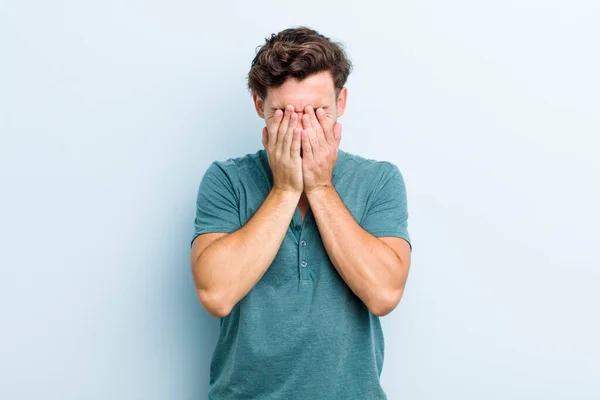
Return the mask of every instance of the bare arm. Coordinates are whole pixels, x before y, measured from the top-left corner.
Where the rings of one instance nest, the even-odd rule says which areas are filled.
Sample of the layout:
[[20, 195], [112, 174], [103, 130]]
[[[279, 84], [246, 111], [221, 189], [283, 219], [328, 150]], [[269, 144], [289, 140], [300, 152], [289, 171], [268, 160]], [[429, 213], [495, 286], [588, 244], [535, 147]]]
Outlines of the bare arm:
[[192, 244], [191, 263], [194, 281], [200, 302], [210, 314], [216, 317], [223, 317], [229, 314], [231, 310], [257, 283], [271, 264], [281, 245], [298, 203], [303, 189], [302, 170], [302, 160], [300, 156], [300, 128], [297, 128], [297, 117], [292, 106], [287, 106], [285, 113], [279, 110], [267, 121], [267, 126], [263, 130], [263, 141], [273, 175], [273, 188], [259, 209], [243, 227], [231, 233], [210, 233], [199, 235]]
[[220, 233], [211, 233], [199, 235], [192, 244], [191, 261], [193, 277], [200, 302], [211, 315], [221, 318], [229, 314], [231, 310], [256, 284], [264, 274], [277, 254], [292, 218], [301, 194], [285, 191], [273, 190], [250, 220], [240, 229], [230, 234]]
[[[311, 106], [307, 106], [302, 120], [303, 128], [302, 137], [304, 182], [306, 194], [326, 250], [335, 268], [350, 288], [363, 302], [373, 314], [380, 316], [385, 315], [392, 311], [400, 301], [406, 283], [410, 262], [410, 245], [406, 240], [396, 237], [387, 237], [377, 238], [359, 225], [345, 205], [332, 184], [332, 171], [336, 163], [341, 134], [341, 126], [320, 108], [316, 114]], [[399, 204], [394, 204], [396, 215], [401, 212]]]
[[408, 242], [402, 238], [392, 237], [377, 238], [362, 228], [350, 213], [333, 187], [327, 187], [307, 194], [317, 224], [327, 252], [334, 266], [344, 280], [353, 291], [365, 304], [373, 314], [380, 316], [386, 315], [396, 307], [402, 296], [407, 279], [410, 263], [410, 248]]

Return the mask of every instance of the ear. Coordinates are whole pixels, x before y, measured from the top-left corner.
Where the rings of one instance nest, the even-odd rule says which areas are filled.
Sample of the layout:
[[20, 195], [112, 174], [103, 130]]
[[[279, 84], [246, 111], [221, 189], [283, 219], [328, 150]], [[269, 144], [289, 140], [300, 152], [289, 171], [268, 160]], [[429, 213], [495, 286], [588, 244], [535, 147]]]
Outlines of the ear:
[[264, 119], [264, 101], [256, 92], [252, 92], [252, 96], [255, 107], [255, 109], [258, 115], [261, 119]]
[[347, 89], [348, 88], [344, 87], [340, 89], [340, 92], [337, 98], [336, 107], [337, 105], [337, 117], [338, 117], [342, 116], [344, 112], [346, 107], [347, 97]]

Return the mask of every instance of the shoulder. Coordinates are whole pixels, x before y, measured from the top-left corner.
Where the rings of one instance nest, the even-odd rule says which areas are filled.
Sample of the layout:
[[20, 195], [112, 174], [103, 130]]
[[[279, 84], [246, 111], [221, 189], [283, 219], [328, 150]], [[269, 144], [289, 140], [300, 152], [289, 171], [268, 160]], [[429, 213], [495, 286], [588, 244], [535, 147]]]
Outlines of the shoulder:
[[402, 175], [399, 168], [394, 162], [387, 160], [369, 158], [350, 152], [340, 150], [339, 151], [344, 160], [344, 175], [349, 176], [362, 181], [369, 181], [375, 184], [383, 184], [390, 179], [396, 177], [402, 179]]
[[261, 150], [251, 153], [240, 156], [214, 160], [208, 167], [207, 173], [216, 173], [225, 175], [233, 181], [237, 180], [240, 176], [248, 173], [252, 173], [256, 171], [261, 162]]
[[220, 167], [225, 170], [234, 172], [250, 168], [254, 168], [256, 164], [260, 162], [260, 155], [261, 151], [260, 150], [253, 153], [249, 153], [245, 155], [223, 159], [214, 160], [212, 164], [214, 164]]

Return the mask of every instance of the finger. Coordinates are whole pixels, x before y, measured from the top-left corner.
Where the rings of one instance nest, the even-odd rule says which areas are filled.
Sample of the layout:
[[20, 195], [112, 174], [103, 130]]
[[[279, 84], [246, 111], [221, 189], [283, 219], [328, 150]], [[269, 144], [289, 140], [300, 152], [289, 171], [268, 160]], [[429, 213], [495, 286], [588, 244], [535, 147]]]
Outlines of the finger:
[[296, 112], [292, 111], [289, 125], [288, 130], [292, 130], [293, 132], [293, 128], [297, 127], [299, 123], [299, 116]]
[[327, 143], [332, 144], [334, 143], [334, 136], [332, 130], [329, 129], [330, 124], [330, 120], [326, 115], [324, 110], [321, 108], [317, 108], [316, 114], [318, 122], [322, 128], [324, 137]]
[[311, 145], [311, 149], [316, 150], [317, 147], [318, 149], [319, 143], [318, 138], [314, 128], [313, 128], [310, 117], [308, 114], [304, 114], [303, 117], [303, 125], [304, 127]]
[[312, 126], [313, 126], [313, 131], [314, 129], [319, 144], [323, 144], [324, 143], [326, 138], [325, 138], [324, 134], [325, 134], [323, 127], [319, 122], [316, 115], [316, 111], [311, 107], [313, 106], [309, 106], [309, 114]]
[[273, 117], [270, 122], [267, 123], [268, 137], [268, 144], [272, 149], [275, 145], [277, 140], [277, 132], [283, 116], [283, 112], [280, 110], [276, 110]]
[[268, 144], [268, 130], [266, 126], [262, 128], [262, 143], [265, 149], [267, 148]]
[[301, 123], [303, 128], [307, 130], [312, 128], [312, 125], [310, 121], [310, 118], [306, 112], [303, 112], [300, 118]]
[[333, 133], [333, 137], [337, 145], [339, 145], [340, 141], [341, 141], [342, 127], [341, 123], [337, 122], [336, 122], [333, 128], [332, 133]]
[[305, 129], [301, 131], [301, 142], [303, 155], [303, 159], [306, 160], [312, 160], [313, 158], [313, 151], [309, 136], [309, 132]]
[[293, 137], [291, 147], [291, 158], [294, 159], [298, 157], [300, 157], [301, 141], [301, 136], [302, 128], [298, 127], [296, 127], [293, 131]]
[[287, 105], [285, 109], [284, 116], [278, 130], [277, 140], [277, 144], [282, 145], [283, 145], [288, 128], [290, 120], [291, 115], [293, 112], [293, 107], [289, 105]]
[[292, 112], [290, 119], [289, 127], [284, 136], [284, 141], [283, 146], [284, 154], [291, 154], [290, 151], [291, 146], [293, 137], [294, 130], [296, 127], [297, 120], [297, 116], [296, 114]]

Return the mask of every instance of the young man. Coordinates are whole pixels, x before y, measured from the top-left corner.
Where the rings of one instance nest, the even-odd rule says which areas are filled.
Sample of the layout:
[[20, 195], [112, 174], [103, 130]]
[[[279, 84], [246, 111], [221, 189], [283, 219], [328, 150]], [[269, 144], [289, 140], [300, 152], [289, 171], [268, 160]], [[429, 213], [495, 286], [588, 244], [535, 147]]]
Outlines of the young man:
[[336, 119], [344, 113], [347, 96], [345, 83], [352, 67], [340, 45], [310, 28], [285, 29], [269, 37], [253, 59], [248, 81], [256, 111], [266, 124], [262, 134], [263, 149], [245, 156], [211, 163], [200, 184], [191, 257], [193, 276], [199, 301], [211, 315], [220, 318], [220, 335], [211, 361], [209, 399], [362, 400], [387, 398], [380, 384], [384, 353], [384, 339], [379, 319], [393, 310], [400, 301], [408, 274], [411, 250], [407, 228], [407, 207], [404, 181], [397, 167], [389, 162], [368, 159], [340, 150], [341, 126]]

